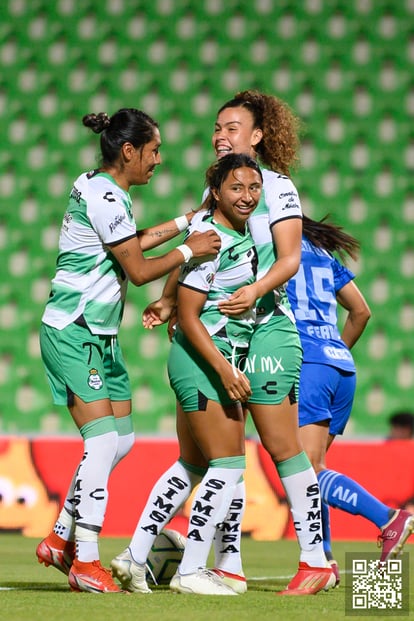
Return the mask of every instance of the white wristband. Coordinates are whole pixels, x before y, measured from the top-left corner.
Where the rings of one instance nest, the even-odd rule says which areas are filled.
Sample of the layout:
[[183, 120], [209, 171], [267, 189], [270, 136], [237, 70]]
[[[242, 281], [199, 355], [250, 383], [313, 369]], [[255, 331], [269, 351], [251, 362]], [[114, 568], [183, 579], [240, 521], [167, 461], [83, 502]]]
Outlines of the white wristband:
[[174, 219], [174, 221], [180, 233], [184, 231], [189, 227], [189, 223], [186, 216], [184, 214], [183, 216], [179, 216]]
[[193, 252], [191, 248], [187, 245], [186, 244], [182, 244], [182, 245], [176, 247], [176, 249], [180, 251], [183, 254], [184, 258], [184, 263], [188, 263], [193, 256]]

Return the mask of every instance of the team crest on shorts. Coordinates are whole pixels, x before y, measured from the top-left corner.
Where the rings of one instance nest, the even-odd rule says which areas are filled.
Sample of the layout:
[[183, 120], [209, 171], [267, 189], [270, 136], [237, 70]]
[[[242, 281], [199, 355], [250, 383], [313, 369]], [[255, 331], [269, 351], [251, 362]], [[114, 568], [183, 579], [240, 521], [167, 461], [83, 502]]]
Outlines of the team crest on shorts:
[[93, 368], [89, 370], [89, 374], [88, 383], [89, 387], [95, 390], [98, 390], [102, 388], [103, 384], [103, 382], [97, 370], [98, 369]]

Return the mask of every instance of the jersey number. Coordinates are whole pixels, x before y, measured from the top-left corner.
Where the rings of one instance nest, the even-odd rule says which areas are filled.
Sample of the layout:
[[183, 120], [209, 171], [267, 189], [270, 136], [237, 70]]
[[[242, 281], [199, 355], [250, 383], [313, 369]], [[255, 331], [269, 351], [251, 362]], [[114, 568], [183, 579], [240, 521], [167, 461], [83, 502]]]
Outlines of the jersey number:
[[[306, 286], [307, 280], [311, 279], [311, 287], [314, 291], [319, 303], [319, 310], [327, 322], [331, 324], [336, 324], [336, 315], [337, 303], [336, 298], [332, 292], [334, 285], [332, 273], [330, 269], [320, 267], [316, 268], [310, 267], [305, 276], [304, 266], [301, 264], [299, 269], [293, 280], [295, 287], [297, 302], [297, 309], [295, 309], [295, 315], [298, 320], [317, 320], [317, 314], [315, 309], [309, 309], [309, 299]], [[324, 288], [324, 284], [329, 282], [329, 288]]]

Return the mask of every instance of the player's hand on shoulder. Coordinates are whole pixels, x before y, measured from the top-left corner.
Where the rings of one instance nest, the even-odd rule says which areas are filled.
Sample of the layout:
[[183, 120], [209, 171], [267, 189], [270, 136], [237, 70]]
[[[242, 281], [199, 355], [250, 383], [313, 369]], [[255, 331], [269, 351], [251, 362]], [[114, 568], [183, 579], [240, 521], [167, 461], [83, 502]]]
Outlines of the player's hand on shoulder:
[[191, 248], [194, 257], [217, 256], [221, 246], [221, 240], [218, 234], [213, 230], [208, 230], [204, 232], [193, 231], [184, 242]]

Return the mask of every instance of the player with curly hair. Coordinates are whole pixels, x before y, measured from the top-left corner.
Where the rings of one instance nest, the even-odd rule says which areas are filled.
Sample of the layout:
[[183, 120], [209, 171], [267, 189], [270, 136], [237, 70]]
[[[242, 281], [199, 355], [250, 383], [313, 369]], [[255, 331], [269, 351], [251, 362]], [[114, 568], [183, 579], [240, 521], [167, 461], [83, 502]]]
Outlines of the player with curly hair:
[[[290, 595], [312, 594], [335, 584], [335, 577], [325, 558], [323, 548], [320, 491], [316, 476], [299, 438], [298, 415], [298, 391], [302, 354], [301, 344], [284, 285], [298, 270], [301, 258], [302, 212], [298, 193], [289, 176], [289, 170], [296, 165], [301, 123], [287, 104], [278, 98], [255, 90], [247, 90], [237, 94], [220, 108], [217, 115], [212, 141], [217, 159], [232, 153], [246, 153], [260, 162], [263, 176], [262, 200], [248, 221], [258, 254], [257, 282], [241, 288], [219, 306], [223, 314], [233, 316], [256, 306], [257, 317], [246, 363], [245, 372], [250, 381], [252, 392], [247, 404], [262, 442], [270, 454], [283, 484], [290, 505], [300, 549], [299, 570], [282, 593]], [[236, 488], [232, 510], [237, 519], [234, 525], [238, 529], [232, 545], [226, 545], [228, 533], [218, 528], [215, 539], [215, 565], [224, 582], [241, 592], [247, 590], [240, 555], [240, 522], [245, 502], [244, 484], [241, 480]], [[171, 273], [164, 288], [163, 296], [144, 310], [143, 324], [149, 328], [169, 320], [174, 312], [177, 274]], [[188, 482], [189, 489], [193, 485], [194, 473], [177, 461], [175, 468]], [[140, 548], [140, 533], [136, 531], [132, 543], [137, 555]], [[179, 436], [181, 454], [185, 454], [185, 443]], [[201, 460], [192, 467], [203, 467]], [[168, 475], [174, 475], [174, 465]], [[185, 501], [183, 493], [179, 500]]]

